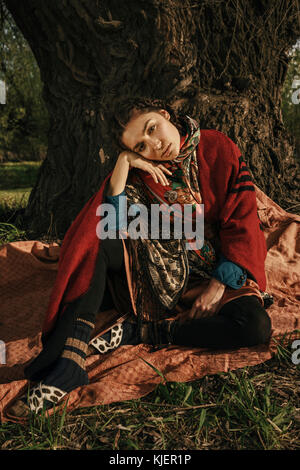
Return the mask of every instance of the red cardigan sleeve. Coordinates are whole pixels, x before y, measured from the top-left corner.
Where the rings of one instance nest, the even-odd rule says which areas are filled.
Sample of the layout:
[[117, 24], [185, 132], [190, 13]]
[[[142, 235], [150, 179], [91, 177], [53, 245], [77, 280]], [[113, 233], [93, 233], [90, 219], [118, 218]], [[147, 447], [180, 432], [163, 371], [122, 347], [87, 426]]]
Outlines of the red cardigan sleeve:
[[229, 260], [244, 268], [248, 272], [248, 276], [257, 282], [261, 290], [264, 291], [266, 287], [266, 281], [264, 265], [267, 252], [265, 238], [263, 233], [258, 215], [257, 208], [255, 187], [245, 162], [237, 145], [223, 133], [216, 131], [223, 149], [219, 156], [222, 155], [221, 170], [218, 174], [223, 181], [218, 183], [222, 184], [225, 192], [219, 212], [219, 219], [221, 250], [224, 256]]

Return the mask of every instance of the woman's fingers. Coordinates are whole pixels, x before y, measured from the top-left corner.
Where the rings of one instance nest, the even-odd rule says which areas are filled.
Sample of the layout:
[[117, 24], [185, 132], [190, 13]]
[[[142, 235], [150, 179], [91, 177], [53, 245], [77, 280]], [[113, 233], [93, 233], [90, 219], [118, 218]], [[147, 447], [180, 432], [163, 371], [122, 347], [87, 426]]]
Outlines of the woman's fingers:
[[148, 168], [147, 170], [152, 176], [155, 182], [158, 183], [158, 179], [156, 173], [153, 168]]
[[197, 299], [196, 299], [189, 313], [188, 318], [192, 319], [203, 318], [211, 316], [214, 314], [216, 309], [213, 307], [208, 305], [204, 306], [202, 302]]
[[152, 166], [148, 167], [147, 172], [148, 170], [153, 177], [155, 182], [159, 182], [157, 181], [159, 180], [161, 184], [166, 185], [170, 184], [169, 183], [166, 177], [162, 171], [161, 169], [156, 166], [150, 165]]
[[151, 175], [156, 183], [160, 182], [163, 185], [169, 185], [169, 182], [165, 173], [165, 172], [171, 175], [173, 173], [163, 165], [161, 164], [157, 164], [147, 161], [137, 154], [136, 155], [132, 154], [130, 162], [131, 162], [131, 166], [134, 167], [141, 169], [151, 174]]
[[151, 175], [156, 183], [160, 182], [163, 185], [169, 185], [169, 182], [165, 173], [165, 172], [171, 175], [172, 173], [171, 171], [161, 164], [158, 165], [148, 161], [146, 161], [141, 157], [133, 158], [132, 156], [131, 161], [131, 166], [134, 167], [141, 169], [151, 174]]
[[169, 173], [171, 175], [172, 173], [173, 172], [164, 166], [165, 165], [159, 164], [158, 167], [165, 172]]
[[189, 316], [191, 319], [195, 319], [199, 310], [201, 311], [200, 303], [197, 298], [194, 303], [190, 312]]
[[166, 175], [164, 174], [167, 173], [168, 175], [172, 175], [172, 172], [163, 165], [161, 164], [160, 164], [156, 167], [160, 169], [164, 178], [165, 184], [168, 185], [169, 185], [169, 182]]
[[162, 170], [158, 167], [156, 169], [161, 181], [163, 185], [168, 185], [169, 183], [165, 175]]

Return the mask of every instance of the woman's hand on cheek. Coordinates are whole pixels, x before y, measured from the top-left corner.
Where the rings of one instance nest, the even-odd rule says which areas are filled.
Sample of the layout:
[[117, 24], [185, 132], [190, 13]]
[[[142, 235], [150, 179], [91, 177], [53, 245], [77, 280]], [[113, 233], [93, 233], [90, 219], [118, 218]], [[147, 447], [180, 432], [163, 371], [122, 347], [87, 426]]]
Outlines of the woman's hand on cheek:
[[153, 178], [156, 183], [160, 183], [163, 185], [168, 185], [169, 183], [167, 178], [165, 174], [166, 173], [170, 175], [173, 173], [162, 164], [158, 164], [151, 160], [147, 160], [138, 154], [134, 152], [129, 151], [125, 151], [121, 154], [125, 157], [129, 163], [130, 167], [140, 169], [144, 171], [149, 173]]
[[181, 319], [183, 320], [194, 319], [211, 316], [215, 314], [226, 287], [226, 286], [213, 277], [208, 286], [204, 292], [195, 300], [191, 309], [187, 316]]

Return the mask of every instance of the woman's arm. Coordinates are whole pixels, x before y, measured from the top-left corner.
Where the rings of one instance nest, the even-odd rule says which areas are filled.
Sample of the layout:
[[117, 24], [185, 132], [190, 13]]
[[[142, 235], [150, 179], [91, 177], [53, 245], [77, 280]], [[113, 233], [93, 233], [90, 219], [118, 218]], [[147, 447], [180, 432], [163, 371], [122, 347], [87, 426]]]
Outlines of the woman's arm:
[[215, 201], [211, 207], [214, 220], [218, 222], [219, 227], [220, 251], [227, 259], [246, 270], [248, 278], [256, 281], [261, 291], [265, 290], [266, 282], [264, 267], [264, 263], [267, 252], [265, 239], [257, 212], [256, 195], [255, 188], [250, 173], [238, 147], [229, 137], [219, 131], [207, 131], [207, 142], [203, 138], [203, 147], [199, 153], [199, 161], [204, 171], [199, 171], [199, 177], [203, 194], [207, 191], [210, 196], [207, 200]]
[[124, 151], [119, 155], [108, 186], [107, 196], [113, 196], [118, 195], [123, 192], [126, 184], [130, 167], [138, 168], [151, 174], [155, 182], [159, 182], [163, 185], [169, 185], [168, 181], [165, 175], [165, 173], [171, 174], [171, 171], [166, 168], [162, 164], [158, 164], [153, 161], [146, 160], [138, 154], [130, 151]]
[[123, 192], [125, 187], [128, 176], [130, 165], [128, 158], [128, 152], [122, 152], [118, 158], [111, 177], [109, 182], [108, 189], [106, 195], [109, 196], [113, 196], [118, 195]]

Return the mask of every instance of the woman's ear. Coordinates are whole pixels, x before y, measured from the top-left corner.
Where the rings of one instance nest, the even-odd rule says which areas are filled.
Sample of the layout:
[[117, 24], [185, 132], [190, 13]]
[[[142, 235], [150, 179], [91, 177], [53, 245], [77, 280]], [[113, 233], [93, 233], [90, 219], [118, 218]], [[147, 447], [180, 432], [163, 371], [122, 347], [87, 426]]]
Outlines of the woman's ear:
[[162, 109], [158, 112], [168, 120], [170, 120], [170, 115], [167, 110], [163, 109]]

